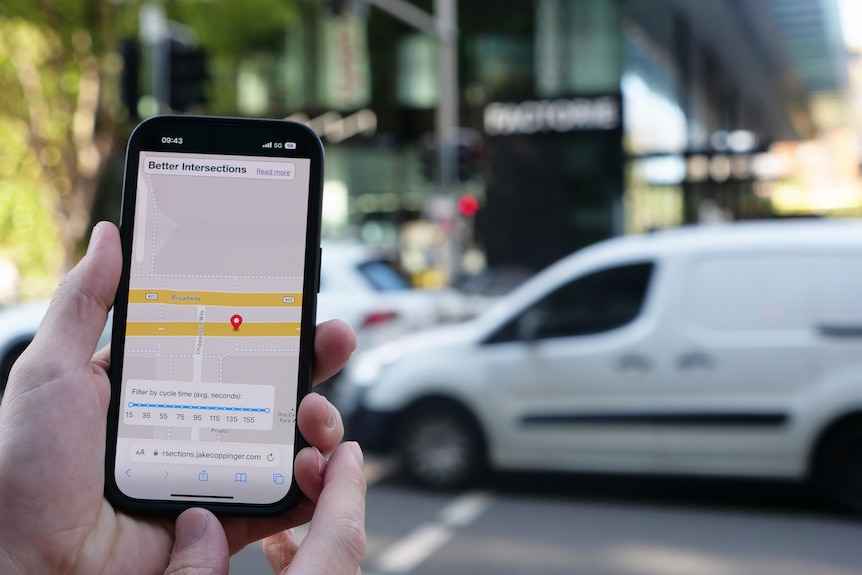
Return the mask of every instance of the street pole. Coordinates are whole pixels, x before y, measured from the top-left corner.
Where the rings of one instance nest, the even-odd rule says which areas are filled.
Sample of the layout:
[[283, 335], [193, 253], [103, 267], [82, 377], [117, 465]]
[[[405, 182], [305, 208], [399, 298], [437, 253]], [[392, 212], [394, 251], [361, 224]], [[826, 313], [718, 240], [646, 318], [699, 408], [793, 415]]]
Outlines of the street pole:
[[439, 158], [441, 194], [446, 195], [452, 194], [457, 180], [456, 167], [456, 157], [458, 117], [457, 46], [457, 0], [435, 0], [436, 25], [438, 44], [439, 97], [436, 112], [437, 139]]
[[[439, 96], [436, 117], [440, 174], [440, 196], [450, 198], [453, 208], [456, 204], [456, 188], [458, 180], [457, 152], [458, 104], [457, 59], [457, 0], [435, 0], [438, 46]], [[460, 220], [456, 208], [450, 218], [448, 233], [449, 241], [446, 265], [450, 281], [460, 273], [462, 253]]]
[[[435, 113], [435, 125], [438, 160], [439, 195], [455, 200], [457, 175], [458, 94], [457, 39], [458, 34], [457, 21], [457, 0], [434, 0], [434, 15], [429, 14], [406, 0], [368, 0], [371, 4], [407, 24], [435, 38], [438, 45], [438, 101]], [[459, 270], [461, 245], [456, 212], [454, 229], [450, 231], [450, 249], [448, 266], [451, 275]]]
[[456, 181], [455, 166], [455, 150], [457, 143], [458, 111], [457, 24], [457, 0], [434, 0], [434, 14], [429, 14], [406, 0], [369, 0], [371, 4], [399, 20], [435, 38], [438, 44], [438, 87], [439, 91], [435, 117], [435, 127], [439, 158], [439, 175], [441, 192], [446, 193], [451, 192]]
[[148, 1], [139, 8], [139, 36], [144, 49], [144, 61], [148, 67], [147, 74], [149, 82], [149, 93], [157, 104], [157, 109], [150, 111], [157, 114], [168, 108], [169, 93], [168, 76], [169, 57], [167, 51], [168, 25], [163, 6]]

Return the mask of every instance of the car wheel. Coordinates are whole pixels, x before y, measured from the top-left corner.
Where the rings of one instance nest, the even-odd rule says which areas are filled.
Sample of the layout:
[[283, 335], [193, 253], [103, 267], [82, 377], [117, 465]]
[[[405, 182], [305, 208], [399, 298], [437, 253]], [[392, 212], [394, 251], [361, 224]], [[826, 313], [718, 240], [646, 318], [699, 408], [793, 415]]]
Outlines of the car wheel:
[[407, 412], [403, 418], [399, 429], [398, 444], [403, 470], [410, 479], [423, 486], [435, 488], [455, 488], [464, 486], [476, 480], [485, 467], [485, 453], [484, 442], [476, 424], [463, 408], [454, 404], [424, 405]]
[[819, 455], [816, 476], [817, 486], [826, 497], [843, 508], [857, 512], [862, 512], [862, 424], [856, 423], [839, 428], [828, 437]]

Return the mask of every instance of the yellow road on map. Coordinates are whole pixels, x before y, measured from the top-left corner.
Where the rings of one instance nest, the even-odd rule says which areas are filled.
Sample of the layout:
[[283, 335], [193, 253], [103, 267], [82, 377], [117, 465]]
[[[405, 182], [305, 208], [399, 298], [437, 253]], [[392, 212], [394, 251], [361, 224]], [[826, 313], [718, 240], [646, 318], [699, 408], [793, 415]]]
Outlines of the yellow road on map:
[[[245, 322], [238, 329], [234, 329], [228, 322], [204, 322], [202, 335], [208, 337], [233, 337], [292, 336], [300, 336], [301, 322]], [[126, 336], [200, 336], [201, 322], [164, 322], [127, 322]]]
[[302, 293], [244, 293], [224, 292], [190, 291], [155, 289], [131, 289], [129, 293], [129, 304], [200, 305], [234, 307], [297, 307], [302, 305]]

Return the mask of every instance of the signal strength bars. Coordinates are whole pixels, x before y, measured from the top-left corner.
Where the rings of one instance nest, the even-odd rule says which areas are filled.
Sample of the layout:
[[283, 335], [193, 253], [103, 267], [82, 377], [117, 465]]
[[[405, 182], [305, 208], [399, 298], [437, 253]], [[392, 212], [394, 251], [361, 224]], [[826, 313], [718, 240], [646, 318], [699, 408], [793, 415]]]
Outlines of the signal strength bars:
[[262, 148], [273, 148], [273, 142], [269, 142], [262, 145]]

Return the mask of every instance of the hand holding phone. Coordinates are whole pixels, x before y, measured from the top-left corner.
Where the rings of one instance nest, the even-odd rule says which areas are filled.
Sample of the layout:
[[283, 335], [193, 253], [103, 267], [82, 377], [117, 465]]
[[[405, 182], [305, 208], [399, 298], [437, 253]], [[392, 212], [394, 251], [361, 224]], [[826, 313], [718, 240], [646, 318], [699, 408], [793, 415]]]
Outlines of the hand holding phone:
[[[361, 549], [364, 495], [361, 461], [349, 456], [340, 442], [344, 431], [337, 416], [334, 427], [326, 424], [333, 408], [324, 397], [313, 394], [305, 397], [298, 412], [299, 428], [312, 446], [302, 449], [294, 463], [295, 476], [307, 500], [277, 518], [221, 517], [193, 546], [181, 536], [183, 520], [155, 519], [119, 513], [104, 499], [106, 414], [110, 398], [107, 348], [93, 354], [117, 289], [123, 264], [118, 229], [105, 221], [94, 228], [86, 256], [60, 285], [34, 340], [15, 365], [0, 410], [0, 458], [0, 573], [158, 573], [186, 567], [227, 569], [227, 552], [278, 531], [312, 521], [330, 525], [303, 540], [304, 558], [315, 563], [308, 573], [356, 573], [361, 557], [355, 553]], [[315, 333], [314, 382], [325, 380], [342, 367], [355, 346], [355, 337], [345, 322], [331, 321], [319, 325]], [[326, 554], [314, 553], [314, 549], [327, 549]], [[328, 462], [321, 457], [333, 453]]]
[[303, 443], [296, 424], [297, 406], [311, 386], [316, 297], [319, 276], [321, 199], [323, 154], [319, 139], [304, 125], [281, 121], [176, 116], [152, 118], [140, 124], [130, 138], [127, 154], [121, 225], [124, 266], [114, 307], [111, 367], [112, 395], [108, 426], [106, 492], [116, 505], [131, 511], [177, 511], [199, 505], [223, 514], [270, 515], [285, 512], [300, 496], [293, 474], [293, 459]]

